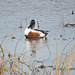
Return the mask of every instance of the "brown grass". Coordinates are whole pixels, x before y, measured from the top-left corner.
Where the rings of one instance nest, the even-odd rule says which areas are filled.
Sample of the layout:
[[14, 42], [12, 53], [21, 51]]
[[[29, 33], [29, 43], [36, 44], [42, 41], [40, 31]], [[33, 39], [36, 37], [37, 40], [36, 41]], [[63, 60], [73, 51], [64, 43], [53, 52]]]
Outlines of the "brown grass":
[[[14, 54], [13, 55], [6, 51], [5, 49], [7, 45], [9, 40], [15, 32], [17, 29], [18, 28], [16, 28], [9, 37], [6, 42], [3, 49], [2, 44], [4, 40], [2, 42], [0, 45], [1, 52], [0, 55], [1, 58], [0, 63], [1, 67], [0, 65], [0, 75], [3, 75], [7, 73], [7, 74], [12, 75], [12, 74], [17, 75], [30, 75], [30, 72], [34, 74], [33, 75], [35, 74], [40, 75], [54, 75], [52, 74], [57, 75], [63, 75], [63, 71], [65, 75], [69, 75], [69, 71], [74, 69], [75, 70], [74, 68], [71, 68], [72, 64], [72, 63], [75, 59], [75, 53], [73, 53], [75, 48], [75, 45], [71, 46], [73, 47], [65, 53], [65, 56], [63, 56], [63, 54], [65, 50], [66, 47], [73, 41], [75, 40], [71, 40], [63, 49], [59, 57], [58, 54], [58, 44], [49, 45], [45, 45], [36, 49], [34, 49], [35, 52], [31, 55], [26, 56], [26, 53], [30, 52], [32, 50], [26, 51], [25, 52], [26, 47], [23, 48], [23, 50], [21, 50], [22, 52], [18, 54], [17, 54], [16, 50], [17, 52], [17, 47], [20, 40], [21, 42], [21, 40], [24, 36], [19, 39], [18, 40], [15, 46]], [[39, 50], [45, 47], [49, 46], [53, 46], [56, 45], [56, 59], [54, 59], [56, 62], [56, 66], [57, 67], [53, 66], [53, 62], [52, 64], [49, 65], [51, 66], [46, 66], [44, 63], [45, 60], [40, 61], [36, 60], [34, 60], [33, 64], [32, 62], [32, 58], [35, 54], [36, 51], [37, 53], [38, 54], [40, 58], [42, 58], [38, 52]], [[8, 54], [8, 58], [6, 59], [5, 60], [5, 55], [3, 54], [7, 53]], [[40, 53], [46, 52], [47, 53], [49, 53], [48, 51], [44, 51]], [[36, 67], [37, 64], [39, 64], [41, 65]], [[48, 60], [47, 58], [46, 60]]]

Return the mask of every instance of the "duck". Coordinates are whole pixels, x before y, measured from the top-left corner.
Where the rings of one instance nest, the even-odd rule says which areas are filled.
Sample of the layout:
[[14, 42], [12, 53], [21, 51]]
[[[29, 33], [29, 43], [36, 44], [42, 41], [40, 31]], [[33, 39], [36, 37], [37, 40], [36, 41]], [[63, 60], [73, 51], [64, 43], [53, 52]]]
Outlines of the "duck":
[[24, 30], [24, 36], [27, 38], [46, 38], [47, 35], [49, 31], [46, 31], [37, 29], [33, 29], [35, 26], [35, 20], [32, 19], [29, 26]]

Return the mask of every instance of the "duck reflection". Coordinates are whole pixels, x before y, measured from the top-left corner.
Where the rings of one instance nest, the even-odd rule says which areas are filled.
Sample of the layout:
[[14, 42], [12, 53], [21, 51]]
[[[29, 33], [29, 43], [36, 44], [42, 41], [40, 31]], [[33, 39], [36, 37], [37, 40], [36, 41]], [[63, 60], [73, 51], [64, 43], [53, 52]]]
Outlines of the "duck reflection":
[[36, 53], [37, 47], [39, 48], [41, 46], [45, 44], [46, 39], [33, 39], [30, 38], [26, 39], [26, 44], [27, 48], [28, 48], [33, 52], [31, 53]]

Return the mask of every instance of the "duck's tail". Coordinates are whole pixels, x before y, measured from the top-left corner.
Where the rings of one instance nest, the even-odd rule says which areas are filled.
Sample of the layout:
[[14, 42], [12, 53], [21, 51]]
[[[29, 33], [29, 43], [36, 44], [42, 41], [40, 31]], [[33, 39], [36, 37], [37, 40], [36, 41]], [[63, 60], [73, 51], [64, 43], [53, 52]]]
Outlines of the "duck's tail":
[[42, 31], [47, 37], [48, 32], [51, 32], [49, 31], [43, 31], [42, 29]]

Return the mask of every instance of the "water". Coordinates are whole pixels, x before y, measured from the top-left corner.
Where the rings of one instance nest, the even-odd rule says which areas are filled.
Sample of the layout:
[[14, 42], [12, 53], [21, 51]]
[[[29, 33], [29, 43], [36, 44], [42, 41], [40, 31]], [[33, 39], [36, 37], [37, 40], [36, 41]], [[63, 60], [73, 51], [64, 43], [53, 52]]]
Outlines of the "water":
[[[74, 39], [75, 37], [75, 27], [69, 26], [71, 27], [64, 27], [63, 25], [67, 24], [67, 23], [71, 24], [75, 24], [75, 14], [72, 15], [72, 11], [74, 11], [75, 13], [75, 0], [71, 1], [73, 0], [51, 0], [53, 1], [47, 0], [37, 0], [39, 1], [31, 0], [32, 1], [24, 0], [1, 0], [0, 3], [0, 44], [5, 37], [5, 40], [3, 41], [2, 46], [3, 48], [5, 47], [6, 54], [7, 52], [13, 55], [15, 52], [17, 56], [17, 58], [20, 53], [24, 53], [25, 51], [25, 55], [26, 57], [29, 62], [32, 55], [32, 59], [31, 63], [33, 63], [35, 60], [40, 61], [45, 61], [44, 64], [47, 65], [51, 65], [54, 60], [54, 65], [53, 63], [54, 67], [55, 66], [55, 62], [56, 56], [56, 51], [57, 49], [58, 55], [58, 57], [65, 46], [69, 41], [73, 40], [67, 47], [66, 48], [64, 52], [64, 54], [73, 47], [74, 44], [75, 46], [75, 40], [72, 39]], [[39, 22], [40, 28], [38, 29], [49, 30], [51, 31], [49, 32], [46, 40], [44, 39], [35, 40], [31, 39], [26, 39], [24, 36], [24, 31], [26, 27], [30, 24], [31, 19], [35, 19], [36, 23], [36, 27], [34, 28], [37, 28], [37, 21]], [[16, 37], [13, 40], [10, 36], [12, 33], [13, 32], [15, 33], [12, 36]], [[21, 30], [19, 27], [21, 23], [23, 27]], [[5, 44], [8, 39], [9, 39], [8, 44], [7, 42], [6, 48], [5, 45]], [[74, 75], [75, 72], [70, 71], [71, 74]], [[37, 66], [41, 65], [39, 64], [35, 65]], [[5, 36], [6, 36], [7, 36], [6, 39]], [[74, 62], [73, 65], [75, 65]], [[10, 39], [8, 38], [10, 37]]]

